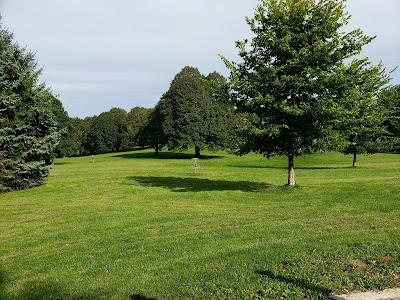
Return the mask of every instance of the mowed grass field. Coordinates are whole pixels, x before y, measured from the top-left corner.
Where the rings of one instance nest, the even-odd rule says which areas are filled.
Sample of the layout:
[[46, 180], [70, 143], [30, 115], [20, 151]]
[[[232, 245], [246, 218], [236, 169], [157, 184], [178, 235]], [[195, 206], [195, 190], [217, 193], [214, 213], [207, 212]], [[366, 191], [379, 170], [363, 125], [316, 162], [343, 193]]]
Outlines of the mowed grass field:
[[162, 152], [160, 158], [155, 158], [153, 152], [147, 151], [97, 155], [93, 164], [90, 157], [56, 159], [50, 176], [42, 186], [29, 190], [0, 194], [0, 299], [20, 300], [25, 299], [128, 299], [324, 299], [332, 292], [360, 291], [400, 286], [400, 155], [386, 154], [359, 156], [357, 168], [351, 168], [352, 157], [334, 153], [299, 157], [295, 160], [297, 188], [286, 187], [287, 173], [285, 156], [268, 160], [259, 155], [235, 156], [224, 153], [205, 153], [195, 176], [192, 169], [191, 154]]

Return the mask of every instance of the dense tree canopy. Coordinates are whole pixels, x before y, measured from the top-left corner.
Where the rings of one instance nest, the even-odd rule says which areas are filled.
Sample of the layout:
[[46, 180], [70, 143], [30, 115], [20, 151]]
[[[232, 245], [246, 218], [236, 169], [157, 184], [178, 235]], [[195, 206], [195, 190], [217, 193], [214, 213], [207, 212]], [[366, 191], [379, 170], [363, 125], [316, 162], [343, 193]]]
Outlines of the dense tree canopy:
[[130, 110], [130, 111], [127, 116], [127, 120], [128, 128], [127, 127], [129, 141], [128, 142], [130, 148], [136, 147], [137, 146], [141, 146], [140, 143], [141, 145], [139, 138], [139, 132], [142, 127], [145, 126], [148, 121], [150, 116], [154, 110], [153, 108], [135, 107]]
[[195, 147], [197, 158], [200, 154], [200, 150], [207, 146], [207, 140], [209, 129], [209, 117], [211, 113], [211, 103], [201, 80], [201, 74], [196, 68], [190, 67], [185, 67], [174, 78], [168, 91], [163, 95], [161, 100], [163, 103], [162, 107], [163, 123], [163, 130], [167, 140], [168, 149], [173, 150], [184, 150], [190, 147]]
[[164, 111], [164, 101], [160, 100], [156, 105], [153, 111], [150, 113], [149, 118], [145, 124], [140, 128], [136, 137], [137, 142], [139, 146], [143, 148], [146, 147], [152, 147], [155, 151], [155, 155], [158, 156], [159, 152], [166, 145], [167, 141], [163, 129], [164, 115], [163, 117], [162, 111]]
[[200, 158], [200, 151], [206, 149], [215, 150], [226, 147], [229, 140], [230, 122], [233, 110], [230, 103], [226, 101], [228, 97], [226, 86], [224, 90], [225, 79], [223, 76], [214, 72], [205, 78], [196, 68], [185, 66], [175, 77], [171, 84], [169, 89], [162, 97], [157, 108], [158, 112], [153, 115], [152, 123], [156, 120], [163, 123], [154, 126], [162, 129], [163, 137], [169, 150], [185, 150], [189, 147], [195, 148], [195, 156]]
[[354, 83], [348, 85], [347, 94], [342, 102], [341, 116], [336, 121], [337, 130], [340, 132], [341, 146], [339, 149], [342, 153], [353, 155], [353, 167], [356, 167], [356, 162], [357, 154], [368, 154], [381, 151], [384, 147], [388, 133], [385, 123], [389, 117], [389, 111], [378, 101], [378, 95], [382, 88], [389, 80], [388, 76], [384, 74], [384, 70], [382, 65], [371, 67], [367, 59], [357, 61], [358, 63], [353, 62], [352, 66], [348, 70], [348, 77], [354, 79]]
[[387, 150], [393, 151], [400, 152], [400, 85], [393, 85], [395, 86], [390, 86], [386, 88], [380, 93], [378, 98], [379, 104], [384, 106], [388, 111], [389, 115], [386, 121], [384, 122], [390, 135], [389, 144]]
[[254, 35], [249, 44], [247, 40], [236, 42], [242, 62], [238, 63], [230, 62], [223, 58], [226, 64], [231, 70], [231, 97], [235, 106], [240, 110], [248, 114], [245, 126], [246, 143], [243, 144], [239, 152], [243, 154], [251, 151], [260, 152], [267, 156], [284, 155], [288, 156], [288, 185], [294, 185], [294, 157], [304, 153], [309, 153], [322, 146], [329, 140], [335, 124], [335, 120], [341, 116], [339, 112], [344, 101], [355, 101], [347, 94], [355, 87], [354, 73], [349, 74], [349, 70], [360, 63], [355, 59], [347, 67], [345, 60], [360, 53], [363, 46], [374, 39], [366, 36], [359, 30], [343, 33], [341, 27], [347, 24], [350, 17], [344, 11], [344, 1], [336, 0], [271, 0], [262, 2], [256, 9], [254, 17], [246, 19]]
[[92, 154], [119, 151], [127, 147], [128, 140], [127, 113], [125, 110], [118, 108], [113, 108], [108, 112], [103, 112], [98, 116], [93, 118], [86, 139], [86, 147], [90, 152]]
[[64, 115], [62, 106], [45, 85], [38, 82], [38, 77], [42, 71], [37, 68], [37, 63], [32, 53], [23, 48], [19, 47], [17, 43], [13, 42], [13, 35], [6, 30], [2, 28], [0, 23], [0, 159], [0, 191], [6, 191], [16, 189], [21, 189], [36, 186], [48, 175], [62, 131], [57, 119], [57, 115]]

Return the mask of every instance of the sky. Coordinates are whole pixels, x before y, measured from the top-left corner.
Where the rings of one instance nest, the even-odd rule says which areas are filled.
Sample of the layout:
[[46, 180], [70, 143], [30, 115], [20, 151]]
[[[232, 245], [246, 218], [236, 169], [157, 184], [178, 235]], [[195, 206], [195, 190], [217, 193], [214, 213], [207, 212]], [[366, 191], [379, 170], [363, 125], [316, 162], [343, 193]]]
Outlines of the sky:
[[[216, 71], [227, 77], [229, 72], [217, 54], [221, 54], [232, 61], [239, 61], [235, 41], [251, 38], [251, 31], [244, 18], [253, 16], [258, 0], [48, 0], [0, 0], [0, 13], [2, 17], [2, 26], [13, 32], [15, 41], [20, 45], [36, 53], [39, 68], [43, 66], [43, 73], [39, 81], [45, 82], [62, 102], [70, 117], [84, 117], [97, 115], [114, 107], [122, 108], [128, 111], [135, 106], [154, 107], [161, 97], [168, 89], [175, 75], [185, 66], [197, 67], [202, 74], [206, 75], [211, 72]], [[361, 57], [368, 57], [374, 65], [382, 62], [388, 72], [399, 66], [391, 75], [392, 79], [391, 84], [400, 84], [400, 0], [347, 0], [346, 9], [352, 16], [347, 31], [358, 28], [362, 29], [365, 34], [377, 37], [372, 43], [364, 47]]]

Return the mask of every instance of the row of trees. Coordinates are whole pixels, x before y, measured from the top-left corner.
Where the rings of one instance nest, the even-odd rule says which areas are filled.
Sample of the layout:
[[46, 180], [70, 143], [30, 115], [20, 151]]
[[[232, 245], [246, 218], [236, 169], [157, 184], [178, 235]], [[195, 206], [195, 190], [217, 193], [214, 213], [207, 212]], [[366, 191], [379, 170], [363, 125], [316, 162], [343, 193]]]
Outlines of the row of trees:
[[169, 150], [185, 150], [192, 146], [195, 150], [195, 156], [200, 157], [201, 150], [206, 149], [214, 151], [219, 149], [234, 148], [238, 141], [235, 135], [235, 126], [239, 117], [234, 115], [234, 107], [230, 104], [226, 80], [223, 76], [215, 72], [205, 76], [200, 73], [197, 68], [186, 66], [174, 78], [169, 89], [161, 98], [154, 109], [150, 108], [136, 107], [129, 112], [119, 108], [113, 108], [109, 111], [102, 113], [98, 116], [90, 117], [81, 120], [77, 118], [67, 120], [64, 125], [68, 130], [57, 149], [57, 156], [67, 156], [114, 152], [138, 148], [153, 147], [157, 153], [166, 146]]
[[[353, 166], [356, 166], [357, 154], [399, 150], [399, 100], [399, 85], [380, 89], [389, 79], [383, 75], [381, 67], [367, 67], [365, 59], [356, 66], [362, 76], [357, 77], [358, 84], [355, 88], [347, 90], [349, 99], [336, 104], [336, 110], [329, 110], [336, 117], [312, 122], [312, 115], [323, 112], [309, 110], [310, 115], [298, 116], [299, 120], [290, 115], [283, 118], [283, 111], [276, 115], [260, 113], [266, 104], [259, 102], [259, 106], [243, 105], [237, 102], [237, 106], [232, 105], [231, 99], [235, 99], [228, 89], [232, 87], [223, 76], [214, 72], [205, 77], [194, 67], [184, 67], [175, 77], [168, 90], [153, 109], [149, 108], [135, 107], [129, 112], [119, 108], [114, 108], [97, 116], [84, 119], [70, 119], [70, 129], [57, 149], [59, 156], [82, 155], [149, 147], [154, 148], [156, 154], [165, 147], [171, 150], [185, 150], [191, 147], [195, 149], [195, 157], [200, 157], [201, 150], [206, 149], [214, 151], [220, 149], [230, 149], [241, 155], [251, 151], [260, 152], [268, 156], [280, 154], [277, 150], [288, 137], [268, 134], [269, 142], [265, 137], [258, 139], [257, 135], [262, 133], [260, 125], [270, 130], [273, 118], [291, 121], [297, 130], [294, 134], [298, 136], [298, 152], [294, 156], [319, 150], [338, 150], [344, 153], [353, 155]], [[288, 103], [277, 101], [274, 105], [281, 109]], [[323, 128], [318, 138], [312, 135], [318, 132], [314, 126]], [[288, 125], [275, 126], [284, 132]]]
[[120, 108], [112, 108], [110, 111], [101, 113], [100, 115], [83, 119], [75, 118], [68, 118], [63, 125], [68, 129], [56, 151], [56, 155], [60, 157], [69, 156], [76, 156], [100, 153], [115, 152], [132, 149], [140, 146], [138, 140], [138, 130], [146, 124], [150, 114], [154, 110], [150, 108], [136, 107], [128, 112]]

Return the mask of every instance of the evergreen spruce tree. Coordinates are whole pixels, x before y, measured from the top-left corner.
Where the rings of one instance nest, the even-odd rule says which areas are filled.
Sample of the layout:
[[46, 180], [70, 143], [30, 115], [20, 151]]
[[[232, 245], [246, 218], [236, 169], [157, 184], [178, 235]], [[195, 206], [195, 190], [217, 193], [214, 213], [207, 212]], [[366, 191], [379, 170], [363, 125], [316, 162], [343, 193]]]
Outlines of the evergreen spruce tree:
[[41, 71], [37, 67], [37, 63], [32, 53], [21, 47], [13, 41], [13, 35], [0, 25], [0, 191], [7, 191], [32, 187], [38, 185], [48, 175], [59, 139], [62, 133], [52, 110], [54, 97], [44, 84], [38, 84], [38, 77]]

